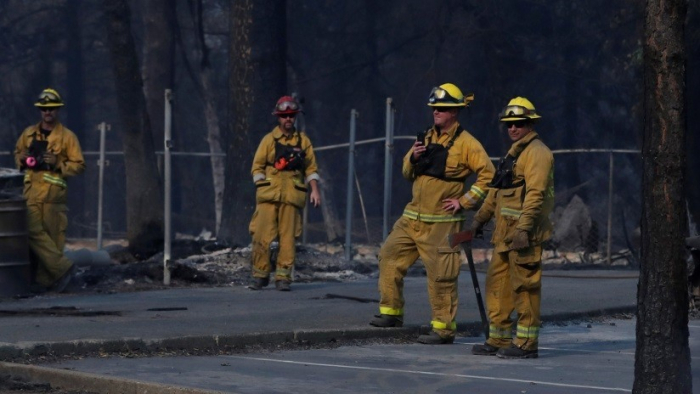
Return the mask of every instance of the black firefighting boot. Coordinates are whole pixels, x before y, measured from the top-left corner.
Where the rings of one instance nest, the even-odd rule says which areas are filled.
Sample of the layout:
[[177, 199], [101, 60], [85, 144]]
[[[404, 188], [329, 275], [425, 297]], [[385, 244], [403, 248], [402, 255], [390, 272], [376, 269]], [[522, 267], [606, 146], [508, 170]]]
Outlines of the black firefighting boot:
[[454, 341], [454, 337], [444, 337], [440, 336], [437, 332], [431, 331], [430, 333], [421, 335], [418, 337], [417, 342], [424, 344], [436, 345], [443, 344], [452, 344]]
[[74, 278], [77, 272], [77, 266], [74, 264], [72, 264], [68, 271], [51, 286], [49, 290], [57, 293], [61, 293], [65, 292], [67, 288], [70, 283]]
[[498, 350], [496, 354], [498, 358], [511, 359], [517, 359], [538, 358], [538, 349], [530, 350], [525, 350], [518, 347], [511, 343], [511, 346], [507, 348], [502, 348]]
[[262, 278], [254, 277], [252, 282], [248, 286], [249, 289], [254, 290], [260, 290], [264, 287], [268, 286], [269, 284], [269, 278]]
[[279, 291], [289, 291], [291, 290], [290, 286], [290, 282], [285, 280], [276, 280], [275, 285], [276, 289]]
[[500, 348], [491, 345], [487, 343], [483, 343], [485, 344], [478, 344], [473, 346], [471, 352], [474, 355], [482, 355], [495, 356], [499, 350]]
[[381, 315], [375, 315], [375, 319], [371, 320], [369, 324], [376, 327], [388, 328], [389, 327], [403, 327], [403, 316], [393, 315], [379, 314]]

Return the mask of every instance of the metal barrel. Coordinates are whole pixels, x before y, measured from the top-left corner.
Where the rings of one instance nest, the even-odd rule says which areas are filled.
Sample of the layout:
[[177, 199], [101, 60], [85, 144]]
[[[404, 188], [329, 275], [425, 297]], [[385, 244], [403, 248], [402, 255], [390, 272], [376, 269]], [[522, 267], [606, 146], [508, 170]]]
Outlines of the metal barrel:
[[31, 276], [29, 255], [28, 236], [27, 209], [25, 199], [20, 195], [12, 195], [0, 194], [0, 296], [11, 296], [29, 293]]

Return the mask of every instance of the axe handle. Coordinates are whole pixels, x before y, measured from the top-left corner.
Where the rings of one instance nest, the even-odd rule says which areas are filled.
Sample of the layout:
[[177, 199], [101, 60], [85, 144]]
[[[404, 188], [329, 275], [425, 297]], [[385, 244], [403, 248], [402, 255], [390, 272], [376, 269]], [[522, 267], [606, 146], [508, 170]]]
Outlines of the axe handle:
[[480, 289], [474, 263], [471, 249], [471, 245], [468, 243], [463, 243], [462, 246], [466, 256], [470, 270], [473, 284], [481, 319], [482, 324], [482, 328], [486, 339], [488, 340], [489, 336], [489, 326]]

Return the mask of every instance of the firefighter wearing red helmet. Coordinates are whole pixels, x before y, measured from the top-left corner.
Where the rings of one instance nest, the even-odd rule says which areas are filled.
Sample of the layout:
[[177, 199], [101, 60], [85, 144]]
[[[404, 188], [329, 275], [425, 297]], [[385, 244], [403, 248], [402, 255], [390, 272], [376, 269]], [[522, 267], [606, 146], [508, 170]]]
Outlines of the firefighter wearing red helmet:
[[252, 237], [252, 282], [248, 287], [253, 290], [259, 290], [268, 285], [271, 271], [270, 254], [270, 245], [275, 238], [279, 239], [279, 252], [277, 258], [275, 274], [275, 287], [281, 291], [289, 291], [295, 257], [295, 238], [301, 234], [301, 218], [300, 211], [306, 204], [307, 193], [310, 186], [309, 202], [316, 207], [320, 204], [320, 196], [317, 183], [320, 179], [317, 170], [317, 165], [311, 141], [305, 133], [295, 129], [295, 117], [301, 112], [299, 104], [292, 96], [283, 96], [277, 102], [272, 114], [276, 116], [278, 124], [273, 130], [264, 136], [254, 156], [251, 172], [256, 189], [256, 209], [251, 220], [249, 229]]
[[[493, 217], [496, 225], [491, 240], [494, 248], [486, 279], [486, 299], [489, 321], [489, 337], [486, 343], [473, 346], [472, 353], [476, 355], [495, 355], [502, 358], [537, 358], [540, 321], [542, 243], [551, 237], [552, 227], [549, 217], [554, 205], [554, 161], [552, 152], [542, 141], [534, 129], [534, 124], [541, 118], [530, 101], [523, 97], [514, 97], [501, 113], [500, 121], [504, 123], [509, 137], [513, 143], [507, 154], [501, 161], [495, 176], [489, 185], [491, 190], [486, 200], [475, 216], [471, 228], [476, 233]], [[512, 326], [511, 313], [517, 309], [517, 322], [516, 337], [512, 338]]]
[[[432, 111], [433, 125], [421, 134], [403, 159], [402, 175], [412, 183], [412, 198], [395, 224], [379, 253], [379, 288], [381, 296], [379, 314], [369, 324], [379, 327], [399, 327], [403, 325], [404, 308], [403, 281], [408, 270], [420, 256], [426, 269], [431, 310], [431, 332], [418, 336], [418, 342], [426, 344], [449, 344], [454, 342], [458, 301], [457, 285], [460, 268], [460, 249], [449, 247], [448, 235], [458, 232], [466, 217], [464, 211], [477, 208], [488, 192], [487, 184], [494, 174], [494, 167], [480, 142], [460, 125], [458, 118], [459, 112], [473, 100], [473, 95], [464, 95], [455, 84], [447, 83], [434, 88], [429, 95], [428, 104]], [[468, 189], [464, 183], [471, 174], [477, 175], [474, 182]]]

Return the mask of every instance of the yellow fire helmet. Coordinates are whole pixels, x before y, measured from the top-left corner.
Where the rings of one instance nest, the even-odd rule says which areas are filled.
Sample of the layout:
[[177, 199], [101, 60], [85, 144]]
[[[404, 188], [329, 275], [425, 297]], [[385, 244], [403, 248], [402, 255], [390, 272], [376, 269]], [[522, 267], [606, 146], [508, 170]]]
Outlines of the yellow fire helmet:
[[55, 89], [47, 88], [42, 91], [38, 98], [37, 102], [33, 103], [37, 107], [44, 108], [48, 108], [61, 107], [65, 105], [59, 94]]
[[512, 99], [504, 109], [499, 120], [502, 122], [524, 120], [530, 120], [534, 121], [537, 119], [542, 118], [536, 112], [533, 104], [526, 98], [518, 96]]
[[467, 107], [474, 99], [474, 94], [463, 95], [462, 91], [455, 85], [451, 83], [446, 83], [434, 88], [431, 91], [427, 105], [431, 107]]

